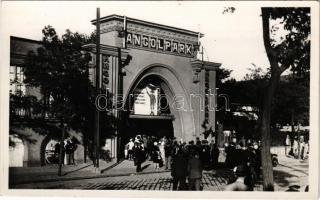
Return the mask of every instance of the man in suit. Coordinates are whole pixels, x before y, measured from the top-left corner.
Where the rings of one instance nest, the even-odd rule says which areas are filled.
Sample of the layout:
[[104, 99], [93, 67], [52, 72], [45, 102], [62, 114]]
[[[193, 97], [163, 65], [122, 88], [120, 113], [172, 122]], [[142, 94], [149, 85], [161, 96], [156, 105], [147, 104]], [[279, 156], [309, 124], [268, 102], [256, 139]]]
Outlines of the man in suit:
[[191, 157], [188, 162], [188, 170], [189, 186], [189, 190], [194, 190], [199, 191], [200, 189], [200, 185], [202, 176], [203, 166], [201, 161], [199, 157], [199, 153], [198, 152], [194, 152], [192, 156], [191, 154]]
[[186, 184], [187, 168], [188, 160], [187, 162], [187, 157], [184, 152], [182, 148], [177, 149], [177, 153], [173, 158], [171, 174], [173, 178], [173, 190], [177, 190], [178, 185], [179, 183], [179, 190], [185, 190], [186, 188]]

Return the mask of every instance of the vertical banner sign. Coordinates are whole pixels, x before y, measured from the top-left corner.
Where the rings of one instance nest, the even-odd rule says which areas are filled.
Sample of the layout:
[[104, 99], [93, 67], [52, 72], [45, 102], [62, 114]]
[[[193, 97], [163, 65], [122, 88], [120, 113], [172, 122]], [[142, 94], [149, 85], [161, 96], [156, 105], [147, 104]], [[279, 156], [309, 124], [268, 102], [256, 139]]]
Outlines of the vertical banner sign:
[[126, 23], [126, 16], [124, 16], [123, 27], [123, 35], [124, 33], [123, 42], [123, 48], [126, 48], [126, 30], [127, 32], [126, 28], [127, 24]]
[[161, 89], [157, 88], [151, 84], [149, 84], [149, 85], [141, 89], [136, 89], [134, 99], [134, 114], [141, 115], [158, 115], [159, 101], [160, 90]]

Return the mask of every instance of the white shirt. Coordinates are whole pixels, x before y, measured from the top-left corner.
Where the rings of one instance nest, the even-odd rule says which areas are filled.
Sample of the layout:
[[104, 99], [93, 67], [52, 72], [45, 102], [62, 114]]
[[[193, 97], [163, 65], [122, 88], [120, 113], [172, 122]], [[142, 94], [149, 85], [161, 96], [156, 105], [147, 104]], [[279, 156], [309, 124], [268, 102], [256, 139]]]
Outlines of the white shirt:
[[132, 150], [134, 146], [134, 142], [130, 141], [128, 144], [128, 149], [131, 150]]

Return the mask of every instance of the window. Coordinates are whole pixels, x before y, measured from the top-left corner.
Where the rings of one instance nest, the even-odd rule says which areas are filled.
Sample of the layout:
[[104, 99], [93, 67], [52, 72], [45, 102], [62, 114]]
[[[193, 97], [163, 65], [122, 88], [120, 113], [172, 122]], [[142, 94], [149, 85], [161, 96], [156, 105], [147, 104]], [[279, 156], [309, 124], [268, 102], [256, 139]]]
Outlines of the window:
[[16, 94], [19, 91], [21, 91], [22, 94], [25, 94], [26, 90], [25, 84], [23, 82], [25, 78], [23, 70], [23, 67], [17, 66], [10, 66], [10, 93]]

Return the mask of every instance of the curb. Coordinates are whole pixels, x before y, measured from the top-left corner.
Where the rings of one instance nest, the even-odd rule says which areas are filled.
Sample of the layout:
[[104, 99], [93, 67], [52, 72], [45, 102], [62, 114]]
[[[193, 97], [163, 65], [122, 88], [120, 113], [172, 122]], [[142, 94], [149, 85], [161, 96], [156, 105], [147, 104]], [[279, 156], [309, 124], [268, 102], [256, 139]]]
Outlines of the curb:
[[[14, 185], [29, 184], [36, 183], [51, 182], [64, 181], [75, 180], [88, 179], [93, 178], [97, 178], [101, 177], [101, 173], [100, 175], [91, 175], [87, 176], [69, 177], [62, 177], [64, 176], [57, 178], [42, 179], [31, 181], [33, 180], [28, 181], [24, 181], [14, 182], [14, 180], [11, 184], [9, 180], [9, 185]], [[115, 167], [120, 164], [124, 160], [120, 160], [119, 162], [113, 164], [102, 170], [103, 171], [107, 171]], [[67, 172], [63, 174], [65, 175], [69, 173]], [[103, 175], [106, 176], [107, 174]]]
[[[26, 184], [40, 183], [51, 182], [67, 181], [78, 180], [88, 179], [103, 178], [112, 177], [123, 176], [138, 175], [152, 174], [156, 174], [170, 172], [170, 170], [163, 170], [161, 171], [154, 171], [146, 172], [132, 173], [128, 173], [110, 174], [104, 174], [87, 176], [71, 177], [65, 177], [48, 179], [42, 180], [27, 181], [23, 181], [16, 183], [12, 183], [8, 185], [10, 186]], [[104, 171], [106, 171], [116, 166], [122, 162], [124, 160], [122, 160], [119, 162], [114, 164], [103, 170]]]

